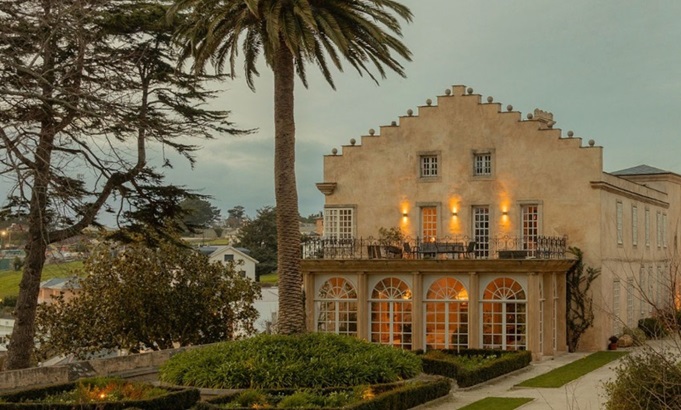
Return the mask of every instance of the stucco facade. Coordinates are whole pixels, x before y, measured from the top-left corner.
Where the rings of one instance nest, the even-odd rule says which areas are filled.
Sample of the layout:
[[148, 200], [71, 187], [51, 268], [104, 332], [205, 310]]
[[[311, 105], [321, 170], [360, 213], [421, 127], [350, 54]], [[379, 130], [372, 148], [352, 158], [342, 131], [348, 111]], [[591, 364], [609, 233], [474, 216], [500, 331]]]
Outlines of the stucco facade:
[[[681, 199], [681, 176], [663, 171], [652, 175], [642, 168], [610, 174], [603, 171], [603, 148], [555, 128], [552, 114], [538, 110], [524, 120], [519, 112], [466, 90], [464, 86], [454, 86], [444, 95], [393, 123], [367, 135], [324, 158], [324, 177], [318, 188], [325, 196], [324, 238], [343, 241], [378, 238], [380, 228], [398, 228], [406, 243], [399, 253], [411, 271], [403, 280], [412, 296], [426, 297], [432, 278], [420, 273], [426, 256], [454, 264], [440, 270], [438, 278], [454, 277], [467, 271], [458, 281], [470, 301], [483, 297], [491, 278], [514, 278], [525, 293], [528, 346], [546, 338], [546, 334], [539, 335], [537, 318], [549, 311], [539, 303], [557, 297], [563, 305], [562, 314], [551, 318], [564, 336], [565, 272], [571, 264], [532, 265], [548, 259], [570, 260], [568, 253], [542, 252], [541, 241], [563, 238], [567, 245], [582, 248], [586, 264], [602, 270], [593, 290], [596, 307], [596, 324], [579, 345], [584, 349], [603, 349], [609, 336], [622, 330], [618, 322], [630, 325], [651, 313], [631, 290], [631, 278], [644, 281], [646, 291], [662, 292], [664, 272], [670, 273], [679, 251], [678, 237]], [[371, 339], [371, 295], [377, 285], [367, 278], [375, 277], [377, 265], [364, 257], [372, 257], [372, 250], [353, 241], [351, 245], [360, 265], [353, 266], [359, 273], [348, 273], [342, 264], [305, 260], [303, 264], [310, 315], [308, 327], [319, 330], [313, 319], [319, 316], [320, 290], [334, 274], [352, 281], [357, 296], [359, 336]], [[478, 347], [485, 335], [480, 317], [484, 303], [480, 302], [479, 308], [469, 308], [469, 346]], [[428, 243], [449, 243], [460, 247], [473, 242], [474, 254], [423, 254]], [[333, 259], [324, 249], [316, 253], [304, 248], [304, 258]], [[412, 348], [423, 348], [427, 333], [417, 333]], [[499, 259], [524, 256], [523, 266]], [[382, 269], [380, 278], [400, 277]], [[565, 349], [543, 349], [541, 353], [552, 354]], [[519, 267], [526, 276], [517, 277]], [[647, 276], [650, 269], [655, 281]]]

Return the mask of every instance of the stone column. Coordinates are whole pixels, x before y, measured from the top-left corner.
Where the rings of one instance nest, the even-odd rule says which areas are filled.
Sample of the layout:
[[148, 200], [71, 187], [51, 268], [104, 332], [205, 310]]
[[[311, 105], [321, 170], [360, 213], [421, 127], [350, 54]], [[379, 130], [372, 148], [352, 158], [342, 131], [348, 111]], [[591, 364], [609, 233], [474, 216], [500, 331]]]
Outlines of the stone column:
[[368, 277], [366, 272], [358, 272], [357, 275], [358, 299], [357, 314], [358, 338], [368, 340], [370, 336], [370, 329], [369, 331], [370, 322], [369, 318], [370, 314], [370, 310], [368, 300], [370, 290], [367, 289], [367, 281]]
[[541, 356], [541, 352], [539, 352], [539, 280], [541, 280], [541, 275], [537, 274], [537, 272], [529, 272], [528, 275], [527, 303], [526, 310], [527, 314], [526, 321], [526, 337], [527, 349], [531, 351], [533, 360], [538, 360]]
[[423, 277], [420, 272], [412, 272], [412, 350], [424, 349], [424, 343], [423, 339], [424, 331], [424, 325], [423, 321], [424, 317], [423, 310]]
[[469, 272], [469, 278], [468, 293], [469, 297], [468, 306], [468, 326], [469, 348], [479, 348], [482, 346], [481, 341], [481, 323], [482, 317], [481, 312], [481, 307], [479, 302], [480, 298], [479, 279], [477, 272]]
[[556, 272], [556, 287], [558, 300], [557, 304], [556, 319], [557, 325], [556, 338], [557, 352], [567, 352], [566, 329], [567, 331], [566, 318], [566, 310], [567, 306], [566, 295], [566, 272]]

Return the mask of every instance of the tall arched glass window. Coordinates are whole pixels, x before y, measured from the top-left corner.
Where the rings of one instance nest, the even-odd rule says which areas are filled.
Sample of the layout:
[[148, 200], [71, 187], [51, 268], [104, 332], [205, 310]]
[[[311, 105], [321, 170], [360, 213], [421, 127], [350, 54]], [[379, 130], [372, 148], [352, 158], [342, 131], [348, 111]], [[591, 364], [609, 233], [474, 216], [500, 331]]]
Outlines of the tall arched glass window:
[[317, 320], [317, 331], [356, 336], [357, 334], [357, 293], [355, 288], [350, 282], [343, 278], [335, 277], [324, 282], [315, 301], [317, 308], [318, 315]]
[[527, 345], [526, 338], [527, 334], [526, 317], [526, 292], [518, 282], [510, 278], [503, 277], [492, 280], [484, 290], [482, 300], [482, 327], [483, 347], [488, 348], [510, 350], [525, 350]]
[[425, 337], [427, 349], [456, 349], [468, 347], [468, 292], [460, 281], [453, 278], [441, 278], [433, 283], [429, 288], [424, 302], [425, 306]]
[[412, 293], [408, 285], [400, 279], [391, 277], [381, 280], [373, 289], [370, 300], [371, 310], [371, 342], [386, 344], [411, 350], [412, 346]]

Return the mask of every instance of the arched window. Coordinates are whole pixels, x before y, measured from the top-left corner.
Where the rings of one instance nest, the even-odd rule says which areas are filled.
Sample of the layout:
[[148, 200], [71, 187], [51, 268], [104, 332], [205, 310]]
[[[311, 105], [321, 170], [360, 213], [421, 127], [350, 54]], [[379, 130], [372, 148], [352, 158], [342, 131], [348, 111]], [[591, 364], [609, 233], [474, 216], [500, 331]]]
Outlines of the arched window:
[[357, 293], [355, 288], [350, 282], [343, 278], [339, 277], [334, 277], [324, 282], [315, 301], [317, 308], [318, 315], [317, 320], [317, 331], [357, 336]]
[[400, 279], [391, 277], [381, 280], [373, 289], [370, 302], [371, 308], [371, 341], [376, 343], [387, 344], [410, 350], [412, 346], [412, 293], [407, 284]]
[[441, 278], [433, 283], [429, 288], [424, 302], [426, 318], [425, 333], [426, 349], [456, 349], [468, 347], [468, 292], [460, 281], [453, 278]]
[[527, 329], [526, 324], [526, 293], [522, 286], [516, 281], [510, 278], [502, 277], [493, 280], [484, 290], [482, 301], [482, 316], [483, 322], [482, 337], [483, 347], [508, 350], [525, 350], [527, 345], [526, 338]]

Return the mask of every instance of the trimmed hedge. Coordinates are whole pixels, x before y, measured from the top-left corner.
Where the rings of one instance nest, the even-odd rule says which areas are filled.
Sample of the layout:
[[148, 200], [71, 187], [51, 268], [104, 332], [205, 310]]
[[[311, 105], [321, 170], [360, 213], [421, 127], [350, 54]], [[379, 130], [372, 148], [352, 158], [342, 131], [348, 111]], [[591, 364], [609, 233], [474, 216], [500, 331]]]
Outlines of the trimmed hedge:
[[375, 344], [352, 337], [320, 333], [309, 333], [298, 335], [261, 335], [248, 339], [220, 343], [179, 353], [171, 358], [161, 366], [159, 377], [161, 381], [174, 385], [184, 385], [207, 388], [239, 389], [252, 388], [261, 389], [284, 388], [317, 388], [364, 385], [386, 383], [413, 378], [421, 372], [421, 360], [411, 352], [383, 345]]
[[[447, 395], [451, 388], [450, 381], [444, 377], [428, 381], [410, 381], [402, 383], [395, 383], [379, 384], [370, 386], [375, 395], [372, 399], [342, 407], [343, 410], [406, 410]], [[211, 399], [205, 402], [196, 403], [195, 410], [208, 410], [221, 409], [220, 405], [231, 402], [241, 393], [237, 392]], [[353, 391], [352, 387], [330, 388], [311, 390], [305, 390], [319, 394], [325, 394], [336, 392]], [[266, 394], [277, 395], [290, 395], [301, 389], [267, 389], [269, 390], [260, 390]], [[338, 408], [325, 408], [321, 410], [342, 410]], [[236, 410], [247, 410], [250, 408], [236, 408]], [[299, 410], [311, 410], [313, 409], [295, 408]]]
[[39, 400], [47, 396], [74, 389], [78, 382], [71, 382], [24, 390], [0, 395], [0, 409], [43, 410], [71, 410], [75, 408], [82, 410], [118, 410], [134, 408], [145, 410], [182, 410], [190, 408], [200, 399], [199, 389], [159, 387], [169, 392], [165, 395], [145, 400], [130, 400], [114, 402], [100, 402], [84, 404], [50, 403], [31, 403], [32, 400]]
[[469, 387], [492, 379], [525, 367], [529, 365], [532, 359], [531, 352], [527, 351], [509, 351], [478, 349], [461, 349], [457, 352], [456, 350], [437, 350], [447, 355], [458, 356], [467, 356], [469, 357], [478, 355], [487, 356], [493, 355], [497, 358], [488, 362], [474, 369], [467, 369], [461, 366], [453, 360], [428, 357], [428, 352], [421, 356], [424, 373], [439, 375], [455, 379], [459, 387]]

